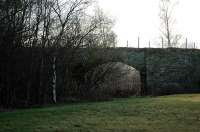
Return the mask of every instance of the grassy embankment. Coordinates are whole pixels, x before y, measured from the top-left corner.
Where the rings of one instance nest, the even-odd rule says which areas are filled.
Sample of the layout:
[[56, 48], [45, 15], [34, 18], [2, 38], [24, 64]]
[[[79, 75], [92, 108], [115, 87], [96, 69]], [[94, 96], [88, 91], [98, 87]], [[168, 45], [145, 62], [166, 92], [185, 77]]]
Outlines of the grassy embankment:
[[109, 102], [91, 103], [71, 104], [63, 106], [58, 106], [46, 108], [38, 108], [26, 110], [19, 110], [12, 112], [6, 112], [0, 113], [0, 132], [77, 132], [105, 132], [171, 132], [200, 132], [200, 94], [195, 94], [193, 95], [186, 95], [166, 96], [153, 98], [149, 97], [141, 98], [132, 97], [127, 99], [118, 99]]

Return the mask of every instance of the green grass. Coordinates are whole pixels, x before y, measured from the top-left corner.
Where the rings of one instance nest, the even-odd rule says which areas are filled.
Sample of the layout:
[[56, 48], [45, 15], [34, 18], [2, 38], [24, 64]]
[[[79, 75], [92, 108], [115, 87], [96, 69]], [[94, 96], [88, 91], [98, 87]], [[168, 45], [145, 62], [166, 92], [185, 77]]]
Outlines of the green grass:
[[152, 98], [151, 97], [139, 98], [134, 97], [126, 99], [117, 99], [113, 101], [107, 102], [93, 103], [71, 104], [63, 106], [58, 106], [46, 108], [41, 108], [26, 110], [19, 110], [12, 112], [8, 112], [0, 113], [0, 132], [96, 132], [94, 131], [101, 132], [200, 132], [200, 94], [195, 94], [191, 95], [185, 95], [167, 96]]

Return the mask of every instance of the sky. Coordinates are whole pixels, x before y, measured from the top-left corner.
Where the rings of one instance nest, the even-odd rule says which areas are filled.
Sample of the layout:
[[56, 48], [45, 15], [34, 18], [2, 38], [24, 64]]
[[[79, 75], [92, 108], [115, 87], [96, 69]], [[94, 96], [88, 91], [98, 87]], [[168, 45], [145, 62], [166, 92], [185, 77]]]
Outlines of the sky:
[[[140, 47], [148, 47], [149, 40], [152, 47], [158, 47], [160, 42], [160, 32], [159, 27], [160, 29], [159, 8], [159, 0], [98, 0], [99, 6], [103, 9], [105, 13], [112, 17], [116, 20], [116, 23], [113, 30], [115, 31], [118, 37], [118, 46], [123, 47], [127, 46], [127, 40], [129, 47], [137, 47], [138, 35], [140, 38]], [[176, 32], [182, 35], [182, 43], [184, 43], [186, 38], [188, 39], [188, 43], [194, 43], [195, 41], [197, 47], [200, 48], [200, 0], [179, 0], [177, 5], [174, 8], [174, 12], [173, 16], [176, 20], [174, 25]]]

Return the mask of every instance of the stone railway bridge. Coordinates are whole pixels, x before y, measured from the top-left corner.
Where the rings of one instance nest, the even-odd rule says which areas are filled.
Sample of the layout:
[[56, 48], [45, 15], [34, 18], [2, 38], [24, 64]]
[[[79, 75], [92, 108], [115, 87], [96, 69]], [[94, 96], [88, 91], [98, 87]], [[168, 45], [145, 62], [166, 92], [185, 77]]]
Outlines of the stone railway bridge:
[[[141, 78], [140, 82], [142, 86], [140, 91], [142, 95], [162, 95], [182, 93], [200, 93], [200, 50], [194, 49], [177, 49], [173, 48], [165, 49], [139, 49], [129, 48], [87, 49], [83, 48], [77, 50], [77, 54], [75, 54], [74, 58], [66, 59], [70, 55], [73, 50], [67, 49], [44, 49], [38, 48], [34, 49], [26, 48], [16, 49], [9, 62], [6, 58], [7, 52], [0, 51], [6, 54], [4, 55], [1, 54], [0, 62], [0, 106], [12, 106], [16, 107], [16, 105], [23, 106], [46, 103], [52, 103], [52, 84], [56, 83], [56, 87], [57, 99], [61, 102], [67, 97], [71, 97], [71, 91], [76, 93], [76, 88], [71, 87], [73, 83], [72, 77], [68, 79], [70, 83], [66, 83], [67, 77], [66, 71], [70, 59], [73, 60], [73, 65], [69, 65], [74, 69], [76, 77], [83, 77], [83, 74], [95, 66], [112, 62], [120, 62], [136, 69], [139, 73]], [[134, 83], [138, 79], [133, 79]], [[52, 83], [53, 79], [56, 82]], [[125, 81], [129, 80], [123, 78]], [[54, 79], [56, 75], [56, 81]], [[56, 55], [56, 62], [55, 58]]]
[[[108, 61], [121, 62], [129, 65], [140, 71], [142, 84], [142, 95], [165, 95], [169, 94], [188, 93], [196, 93], [200, 92], [200, 50], [194, 49], [178, 49], [174, 48], [162, 49], [146, 49], [124, 48], [118, 48], [112, 49], [102, 49], [101, 50], [97, 49], [92, 52], [100, 58], [104, 59], [108, 58], [107, 62]], [[86, 55], [81, 55], [78, 57], [84, 56], [88, 56]]]
[[[120, 62], [128, 65], [134, 68], [140, 72], [142, 88], [142, 95], [161, 95], [181, 93], [193, 93], [200, 92], [200, 50], [196, 49], [179, 49], [173, 48], [163, 49], [139, 48], [112, 48], [102, 49], [104, 48], [96, 49], [86, 49], [82, 48], [84, 49], [79, 49], [73, 59], [73, 65], [74, 69], [83, 65], [81, 64], [93, 63], [104, 64], [110, 62]], [[52, 64], [53, 56], [57, 55], [56, 64], [56, 73], [57, 77], [56, 86], [58, 90], [63, 89], [67, 86], [64, 85], [64, 64], [66, 64], [64, 57], [65, 53], [71, 54], [69, 49], [59, 49], [55, 51], [55, 49], [35, 49], [33, 56], [32, 61], [29, 59], [31, 55], [29, 51], [32, 49], [27, 48], [23, 49], [20, 49], [16, 51], [15, 59], [16, 63], [14, 69], [16, 75], [16, 79], [12, 76], [14, 81], [20, 78], [24, 78], [29, 77], [29, 66], [33, 63], [35, 68], [33, 72], [34, 74], [32, 78], [37, 82], [38, 76], [38, 61], [41, 50], [46, 51], [45, 58], [48, 61], [44, 61], [45, 74], [42, 76], [46, 76], [51, 73], [52, 68]], [[1, 64], [0, 69], [3, 72], [6, 68], [7, 60], [0, 60]], [[49, 81], [52, 81], [52, 79], [48, 78], [44, 87], [47, 89], [49, 88]], [[26, 82], [20, 82], [24, 85], [18, 85], [23, 88], [25, 85], [26, 87]], [[19, 84], [11, 83], [15, 86]]]

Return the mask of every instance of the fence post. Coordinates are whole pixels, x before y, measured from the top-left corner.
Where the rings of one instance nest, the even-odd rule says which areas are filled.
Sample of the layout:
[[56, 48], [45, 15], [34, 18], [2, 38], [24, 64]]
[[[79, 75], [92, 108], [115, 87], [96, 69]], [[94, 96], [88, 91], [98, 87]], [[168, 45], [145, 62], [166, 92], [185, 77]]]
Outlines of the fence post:
[[196, 47], [196, 43], [194, 41], [194, 50]]
[[140, 38], [138, 36], [138, 48], [140, 48]]
[[164, 48], [164, 41], [162, 36], [162, 48]]
[[188, 45], [188, 41], [186, 37], [186, 50], [188, 48], [187, 43]]
[[149, 48], [151, 48], [151, 44], [149, 40]]
[[127, 48], [129, 45], [129, 43], [127, 39]]

